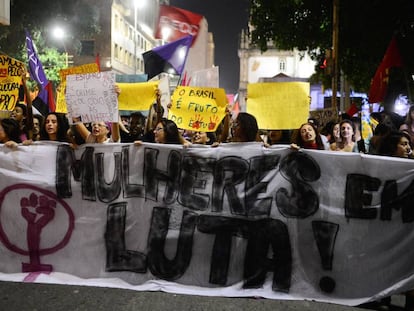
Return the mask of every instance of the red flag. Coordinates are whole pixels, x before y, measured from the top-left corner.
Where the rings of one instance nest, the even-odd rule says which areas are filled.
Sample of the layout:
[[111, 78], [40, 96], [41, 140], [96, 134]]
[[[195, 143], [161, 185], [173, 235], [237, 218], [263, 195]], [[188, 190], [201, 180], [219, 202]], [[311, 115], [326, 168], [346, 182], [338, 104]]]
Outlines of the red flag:
[[389, 75], [390, 68], [395, 67], [402, 67], [402, 61], [397, 44], [395, 37], [393, 37], [387, 49], [383, 59], [376, 72], [371, 83], [368, 98], [368, 103], [375, 103], [382, 102], [384, 99], [387, 91]]
[[180, 83], [181, 86], [189, 86], [191, 81], [191, 77], [188, 78], [187, 75], [187, 70], [186, 72], [185, 70], [184, 75]]
[[181, 38], [189, 35], [193, 35], [193, 44], [195, 41], [200, 27], [200, 23], [203, 17], [204, 16], [183, 9], [171, 6], [165, 5], [160, 5], [160, 11], [159, 15], [158, 26], [155, 34], [155, 38], [164, 40], [168, 42], [175, 41]]
[[349, 108], [346, 113], [350, 116], [352, 116], [358, 112], [359, 110], [356, 104], [354, 103], [353, 102]]
[[100, 72], [101, 71], [100, 62], [100, 55], [98, 52], [96, 55], [95, 61], [98, 67], [98, 71]]
[[54, 97], [53, 92], [53, 90], [52, 83], [49, 81], [45, 88], [47, 90], [48, 96], [48, 101], [49, 111], [54, 112], [55, 112], [56, 106]]

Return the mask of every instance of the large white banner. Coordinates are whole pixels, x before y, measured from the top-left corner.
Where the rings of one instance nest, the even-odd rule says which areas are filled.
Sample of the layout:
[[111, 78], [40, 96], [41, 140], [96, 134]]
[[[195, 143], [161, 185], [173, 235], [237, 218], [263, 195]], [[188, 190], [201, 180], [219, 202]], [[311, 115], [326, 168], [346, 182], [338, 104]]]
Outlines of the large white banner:
[[184, 294], [227, 296], [260, 296], [273, 299], [307, 299], [351, 305], [355, 305], [384, 296], [414, 288], [414, 247], [414, 182], [414, 161], [403, 159], [324, 151], [307, 151], [294, 152], [285, 146], [265, 149], [259, 144], [229, 144], [216, 148], [183, 148], [179, 146], [156, 144], [144, 144], [138, 147], [130, 144], [103, 144], [85, 145], [73, 151], [68, 145], [39, 144], [20, 146], [16, 152], [0, 146], [0, 279], [119, 287], [140, 290], [160, 290]]

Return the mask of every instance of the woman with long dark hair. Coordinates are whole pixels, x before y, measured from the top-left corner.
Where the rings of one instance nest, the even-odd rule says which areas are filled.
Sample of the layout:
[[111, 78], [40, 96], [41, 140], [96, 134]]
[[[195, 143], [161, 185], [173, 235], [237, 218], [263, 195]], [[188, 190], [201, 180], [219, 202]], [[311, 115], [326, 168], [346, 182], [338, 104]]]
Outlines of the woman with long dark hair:
[[15, 120], [11, 118], [5, 118], [0, 120], [0, 143], [3, 144], [8, 147], [13, 149], [17, 147], [18, 143], [21, 143], [20, 134], [21, 134], [20, 129], [19, 123]]
[[404, 123], [400, 126], [399, 130], [402, 131], [407, 132], [410, 137], [411, 144], [413, 144], [414, 142], [414, 105], [411, 105], [407, 113]]
[[310, 149], [325, 150], [325, 147], [322, 141], [321, 135], [319, 134], [315, 125], [310, 122], [302, 124], [296, 133], [296, 135], [293, 139], [293, 144], [292, 142], [291, 148], [296, 149], [302, 148], [306, 149]]
[[378, 152], [380, 155], [396, 157], [407, 158], [411, 157], [412, 152], [412, 148], [410, 140], [410, 136], [405, 132], [399, 131], [401, 132], [392, 132], [383, 138], [380, 144]]
[[69, 128], [68, 120], [64, 114], [53, 112], [47, 114], [44, 120], [44, 123], [40, 131], [40, 140], [57, 141], [64, 142], [68, 142], [68, 137], [67, 132]]
[[[190, 144], [181, 136], [177, 126], [174, 121], [165, 118], [161, 118], [157, 123], [153, 131], [154, 135], [154, 142], [164, 144], [177, 144], [186, 145]], [[140, 140], [138, 140], [133, 143], [138, 146], [144, 142]]]
[[233, 122], [231, 130], [232, 136], [231, 142], [250, 142], [261, 141], [258, 134], [258, 126], [256, 118], [252, 115], [248, 113], [244, 112], [239, 112], [236, 118]]
[[180, 133], [179, 133], [177, 125], [172, 121], [165, 118], [161, 118], [161, 120], [159, 121], [154, 129], [154, 139], [156, 143], [171, 144], [181, 144]]

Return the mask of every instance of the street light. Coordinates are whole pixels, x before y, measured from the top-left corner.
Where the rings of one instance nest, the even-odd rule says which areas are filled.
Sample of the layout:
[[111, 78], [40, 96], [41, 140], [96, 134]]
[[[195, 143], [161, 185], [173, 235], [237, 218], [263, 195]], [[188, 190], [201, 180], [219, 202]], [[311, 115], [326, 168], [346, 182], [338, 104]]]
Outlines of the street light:
[[338, 75], [338, 47], [339, 25], [339, 0], [333, 0], [333, 1], [332, 34], [332, 92], [332, 97], [331, 102], [334, 113], [338, 116], [337, 97]]
[[133, 0], [134, 2], [134, 74], [138, 73], [137, 72], [137, 39], [138, 35], [137, 22], [137, 11], [145, 6], [145, 0]]
[[55, 28], [54, 26], [52, 33], [55, 38], [59, 40], [61, 40], [65, 53], [65, 61], [66, 69], [68, 66], [68, 53], [65, 44], [64, 40], [66, 36], [65, 33], [64, 29], [58, 26], [56, 26]]

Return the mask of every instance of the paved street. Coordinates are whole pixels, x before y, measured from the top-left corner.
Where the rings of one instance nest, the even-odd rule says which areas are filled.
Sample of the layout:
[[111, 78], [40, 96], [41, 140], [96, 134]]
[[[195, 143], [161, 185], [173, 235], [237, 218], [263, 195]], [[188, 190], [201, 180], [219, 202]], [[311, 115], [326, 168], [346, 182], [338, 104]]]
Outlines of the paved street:
[[256, 311], [274, 311], [281, 310], [285, 311], [302, 310], [335, 311], [363, 310], [362, 309], [337, 305], [305, 301], [286, 301], [250, 298], [239, 298], [207, 297], [169, 294], [160, 292], [142, 292], [127, 290], [108, 288], [73, 286], [43, 284], [4, 282], [0, 282], [0, 310], [12, 311], [17, 310], [22, 311], [75, 310], [149, 310], [153, 311], [162, 310], [221, 311], [238, 311], [243, 310]]

